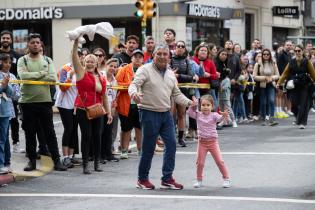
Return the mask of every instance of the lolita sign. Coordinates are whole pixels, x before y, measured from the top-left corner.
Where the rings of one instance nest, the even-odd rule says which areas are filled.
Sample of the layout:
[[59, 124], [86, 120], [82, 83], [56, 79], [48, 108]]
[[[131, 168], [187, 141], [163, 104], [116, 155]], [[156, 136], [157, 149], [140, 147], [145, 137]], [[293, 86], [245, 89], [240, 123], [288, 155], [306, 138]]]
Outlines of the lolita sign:
[[29, 20], [48, 19], [61, 19], [63, 16], [63, 11], [61, 8], [55, 7], [40, 7], [40, 8], [20, 9], [0, 9], [0, 20]]
[[210, 6], [195, 4], [190, 4], [189, 7], [188, 11], [188, 15], [192, 16], [205, 17], [216, 18], [220, 18], [220, 10], [219, 8], [214, 6]]

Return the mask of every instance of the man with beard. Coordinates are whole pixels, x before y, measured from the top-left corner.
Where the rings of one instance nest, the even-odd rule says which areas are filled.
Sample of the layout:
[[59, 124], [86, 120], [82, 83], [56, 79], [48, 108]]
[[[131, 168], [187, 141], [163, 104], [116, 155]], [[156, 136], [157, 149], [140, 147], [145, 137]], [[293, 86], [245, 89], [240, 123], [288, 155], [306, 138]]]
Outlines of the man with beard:
[[[49, 151], [54, 162], [54, 169], [58, 171], [65, 171], [66, 167], [61, 164], [59, 151], [53, 123], [53, 119], [52, 102], [49, 85], [33, 85], [21, 84], [21, 97], [19, 101], [20, 103], [23, 115], [23, 120], [26, 142], [26, 151], [28, 155], [29, 161], [27, 165], [24, 169], [24, 171], [31, 171], [36, 169], [36, 159], [37, 155], [36, 150], [36, 128], [35, 126], [39, 120], [44, 132]], [[44, 56], [40, 54], [41, 46], [41, 38], [40, 34], [35, 33], [29, 34], [27, 42], [28, 54], [22, 57], [18, 60], [17, 69], [19, 77], [23, 80], [54, 81], [56, 81], [56, 73], [51, 58]]]
[[113, 58], [117, 58], [119, 63], [119, 66], [125, 65], [131, 63], [131, 58], [134, 51], [135, 50], [139, 47], [139, 38], [135, 35], [131, 35], [127, 37], [126, 46], [126, 51], [122, 51], [121, 53], [113, 55]]
[[[11, 50], [11, 46], [13, 41], [13, 36], [11, 32], [7, 30], [3, 30], [0, 34], [0, 40], [1, 44], [0, 51], [0, 56], [2, 56], [2, 54], [9, 54], [11, 58], [12, 63], [11, 66], [10, 73], [14, 74], [15, 77], [17, 77], [17, 60], [19, 59], [20, 55], [12, 49]], [[13, 100], [13, 104], [15, 113], [15, 117], [10, 120], [11, 130], [11, 137], [13, 141], [13, 152], [24, 152], [24, 150], [20, 148], [19, 135], [19, 131], [18, 110], [18, 101]]]
[[240, 75], [241, 72], [240, 59], [237, 55], [233, 53], [233, 44], [232, 40], [229, 40], [225, 42], [225, 46], [224, 47], [227, 51], [228, 55], [227, 56], [227, 69], [228, 67], [231, 71], [230, 75], [229, 76], [231, 80], [231, 84], [232, 86], [235, 85], [237, 80]]

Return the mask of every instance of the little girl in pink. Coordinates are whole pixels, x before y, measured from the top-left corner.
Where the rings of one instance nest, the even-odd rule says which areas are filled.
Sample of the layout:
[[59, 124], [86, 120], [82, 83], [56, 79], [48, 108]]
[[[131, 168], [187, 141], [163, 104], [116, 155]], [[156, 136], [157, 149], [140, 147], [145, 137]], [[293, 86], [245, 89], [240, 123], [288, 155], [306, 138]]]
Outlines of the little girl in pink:
[[196, 119], [197, 123], [198, 135], [198, 140], [197, 159], [196, 163], [197, 169], [197, 180], [193, 187], [198, 188], [202, 187], [203, 171], [206, 156], [208, 151], [210, 152], [223, 177], [223, 187], [226, 188], [231, 187], [231, 182], [229, 176], [228, 170], [223, 161], [220, 149], [218, 142], [218, 135], [216, 129], [216, 123], [221, 122], [224, 118], [228, 118], [229, 114], [227, 110], [224, 112], [219, 113], [215, 112], [211, 112], [213, 108], [213, 98], [209, 95], [203, 95], [200, 100], [200, 111], [197, 110], [197, 106], [190, 106], [187, 112], [190, 117]]

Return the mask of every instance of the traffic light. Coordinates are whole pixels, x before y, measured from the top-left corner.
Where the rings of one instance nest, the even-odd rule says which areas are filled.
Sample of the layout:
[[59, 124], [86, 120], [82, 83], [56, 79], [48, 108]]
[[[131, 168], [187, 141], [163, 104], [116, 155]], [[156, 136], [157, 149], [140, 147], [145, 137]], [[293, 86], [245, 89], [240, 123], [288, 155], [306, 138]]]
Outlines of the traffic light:
[[135, 5], [137, 8], [138, 9], [134, 14], [136, 17], [144, 19], [143, 20], [143, 21], [147, 21], [146, 20], [156, 16], [156, 12], [153, 10], [155, 9], [157, 5], [154, 1], [150, 0], [137, 0], [137, 3], [136, 1]]
[[138, 9], [134, 14], [135, 16], [139, 18], [143, 18], [143, 17], [145, 13], [145, 4], [146, 0], [137, 0], [137, 3], [136, 1], [135, 5]]
[[146, 19], [149, 19], [156, 16], [156, 12], [153, 10], [155, 9], [157, 5], [154, 1], [150, 0], [146, 0], [145, 3], [145, 11], [144, 9], [145, 13]]

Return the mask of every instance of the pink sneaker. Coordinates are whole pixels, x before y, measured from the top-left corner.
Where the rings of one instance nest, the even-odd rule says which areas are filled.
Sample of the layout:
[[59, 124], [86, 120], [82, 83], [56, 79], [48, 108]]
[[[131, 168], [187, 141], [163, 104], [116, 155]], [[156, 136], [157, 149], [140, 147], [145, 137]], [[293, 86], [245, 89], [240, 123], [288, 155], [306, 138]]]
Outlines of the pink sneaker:
[[172, 176], [169, 180], [165, 181], [162, 180], [161, 183], [161, 189], [167, 189], [180, 190], [184, 188], [184, 186], [183, 185], [176, 182], [175, 179], [174, 180]]
[[137, 188], [141, 189], [150, 190], [156, 189], [155, 188], [155, 186], [148, 180], [138, 180], [137, 184]]

